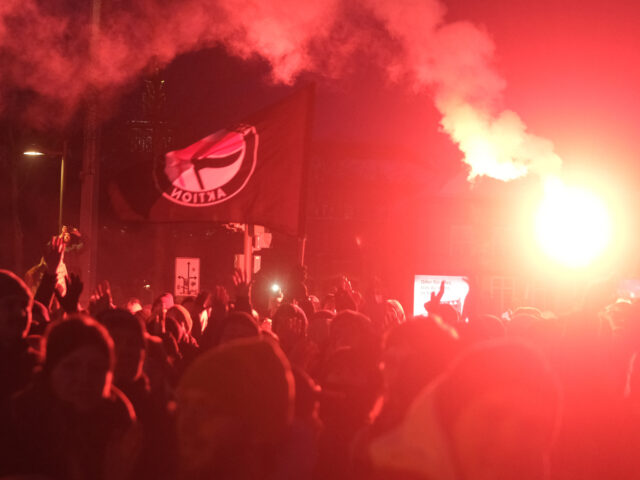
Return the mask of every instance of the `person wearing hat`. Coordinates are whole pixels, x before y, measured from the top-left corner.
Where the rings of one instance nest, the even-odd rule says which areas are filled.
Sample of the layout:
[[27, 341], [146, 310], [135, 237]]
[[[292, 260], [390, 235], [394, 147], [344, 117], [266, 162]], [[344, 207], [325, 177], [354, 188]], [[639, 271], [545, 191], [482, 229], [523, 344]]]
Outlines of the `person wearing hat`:
[[474, 347], [455, 361], [447, 371], [423, 390], [415, 399], [401, 423], [395, 428], [372, 440], [367, 451], [374, 472], [368, 478], [379, 479], [480, 480], [542, 480], [550, 478], [549, 462], [551, 447], [559, 427], [561, 399], [557, 377], [544, 358], [537, 350], [519, 342], [496, 340]]
[[136, 458], [140, 442], [134, 411], [126, 397], [112, 385], [114, 362], [113, 343], [105, 328], [89, 317], [78, 316], [53, 323], [47, 331], [45, 339], [45, 358], [42, 372], [30, 387], [13, 398], [11, 405], [11, 420], [7, 428], [12, 444], [1, 452], [8, 458], [0, 458], [1, 473], [41, 474], [56, 479], [75, 479], [82, 480], [127, 478]]
[[273, 342], [258, 338], [234, 341], [209, 351], [197, 359], [186, 371], [178, 386], [177, 431], [181, 478], [193, 480], [216, 479], [245, 479], [257, 480], [266, 478], [276, 470], [276, 453], [287, 436], [293, 417], [294, 383], [291, 368], [280, 348]]

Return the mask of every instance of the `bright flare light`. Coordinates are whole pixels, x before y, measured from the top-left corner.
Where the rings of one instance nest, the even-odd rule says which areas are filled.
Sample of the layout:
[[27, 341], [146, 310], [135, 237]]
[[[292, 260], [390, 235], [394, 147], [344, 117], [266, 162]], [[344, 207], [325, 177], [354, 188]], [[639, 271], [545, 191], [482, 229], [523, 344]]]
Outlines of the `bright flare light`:
[[24, 155], [29, 156], [41, 156], [46, 155], [42, 152], [33, 150], [30, 150], [23, 152]]
[[539, 243], [546, 254], [556, 261], [572, 268], [584, 267], [597, 258], [604, 250], [610, 242], [612, 226], [609, 214], [603, 202], [597, 196], [583, 189], [564, 185], [558, 178], [548, 180], [545, 184], [545, 193], [537, 213], [536, 222], [536, 235]]

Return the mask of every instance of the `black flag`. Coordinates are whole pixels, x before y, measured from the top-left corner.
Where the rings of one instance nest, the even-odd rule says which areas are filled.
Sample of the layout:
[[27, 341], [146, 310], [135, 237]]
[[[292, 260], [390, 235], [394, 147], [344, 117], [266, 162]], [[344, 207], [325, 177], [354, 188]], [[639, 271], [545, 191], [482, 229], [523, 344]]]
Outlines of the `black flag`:
[[123, 185], [110, 189], [112, 203], [123, 218], [144, 220], [154, 222], [233, 222], [263, 225], [280, 232], [295, 235], [303, 234], [303, 217], [309, 128], [312, 112], [313, 88], [306, 88], [251, 116], [241, 123], [216, 132], [182, 149], [168, 152], [154, 171], [147, 172], [154, 177], [154, 201], [141, 202], [147, 206], [141, 209], [131, 204], [132, 195], [124, 191]]

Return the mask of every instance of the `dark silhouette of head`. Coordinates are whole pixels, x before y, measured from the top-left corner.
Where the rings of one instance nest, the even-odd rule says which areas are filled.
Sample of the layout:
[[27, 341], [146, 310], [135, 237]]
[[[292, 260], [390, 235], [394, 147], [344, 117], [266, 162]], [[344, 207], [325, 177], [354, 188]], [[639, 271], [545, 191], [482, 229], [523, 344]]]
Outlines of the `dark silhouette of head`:
[[461, 348], [456, 330], [449, 325], [437, 319], [424, 317], [417, 317], [389, 331], [385, 338], [382, 358], [383, 374], [385, 381], [386, 398], [392, 404], [397, 404], [403, 411], [421, 390], [439, 375], [443, 373], [448, 366], [457, 356]]
[[306, 338], [307, 334], [308, 323], [307, 318], [304, 312], [299, 306], [292, 304], [282, 304], [276, 311], [272, 320], [272, 330], [279, 338], [282, 348], [286, 353], [290, 353], [300, 342]]
[[30, 291], [22, 280], [13, 273], [7, 270], [0, 270], [0, 343], [8, 344], [16, 341], [26, 336], [30, 326], [32, 318], [33, 299]]
[[115, 367], [114, 376], [116, 384], [127, 383], [133, 382], [141, 376], [145, 359], [146, 347], [146, 343], [145, 328], [141, 321], [127, 310], [121, 309], [108, 310], [99, 315], [98, 319], [107, 329], [114, 342], [116, 362]]
[[96, 321], [86, 316], [76, 316], [69, 319], [53, 323], [47, 331], [45, 339], [45, 359], [43, 372], [55, 397], [60, 401], [71, 406], [78, 411], [89, 411], [96, 407], [102, 399], [110, 395], [115, 360], [113, 343], [106, 329]]
[[498, 478], [507, 480], [526, 479], [540, 480], [548, 477], [548, 456], [559, 423], [560, 397], [558, 382], [555, 375], [541, 354], [531, 347], [511, 341], [500, 340], [481, 344], [459, 357], [445, 373], [418, 395], [399, 426], [373, 442], [370, 449], [372, 462], [379, 468], [412, 472], [426, 478], [459, 478], [463, 480]]
[[181, 468], [184, 474], [196, 478], [205, 478], [209, 475], [225, 478], [261, 478], [269, 473], [265, 457], [272, 455], [271, 448], [281, 441], [293, 417], [294, 385], [291, 369], [285, 356], [275, 343], [260, 339], [245, 339], [233, 342], [209, 351], [194, 361], [181, 379], [178, 390], [178, 408], [177, 427]]
[[225, 344], [237, 340], [247, 338], [257, 338], [261, 336], [260, 328], [254, 318], [246, 312], [236, 312], [238, 311], [229, 313], [220, 323], [218, 327], [219, 329], [217, 343], [219, 345]]
[[378, 348], [378, 337], [374, 331], [371, 321], [368, 317], [358, 312], [351, 310], [345, 310], [338, 313], [332, 321], [330, 326], [329, 349], [332, 351], [345, 347], [351, 347], [360, 350], [367, 350], [372, 352]]

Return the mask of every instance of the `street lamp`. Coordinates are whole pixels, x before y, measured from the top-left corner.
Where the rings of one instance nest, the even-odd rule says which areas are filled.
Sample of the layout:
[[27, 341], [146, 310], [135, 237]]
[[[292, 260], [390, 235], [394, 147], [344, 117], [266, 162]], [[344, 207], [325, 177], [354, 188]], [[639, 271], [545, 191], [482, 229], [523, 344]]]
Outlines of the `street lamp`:
[[65, 158], [67, 154], [67, 142], [64, 140], [62, 151], [60, 152], [52, 152], [40, 149], [33, 145], [22, 153], [26, 156], [39, 156], [60, 157], [60, 183], [59, 200], [58, 223], [58, 233], [62, 233], [62, 220], [63, 210], [65, 167]]

